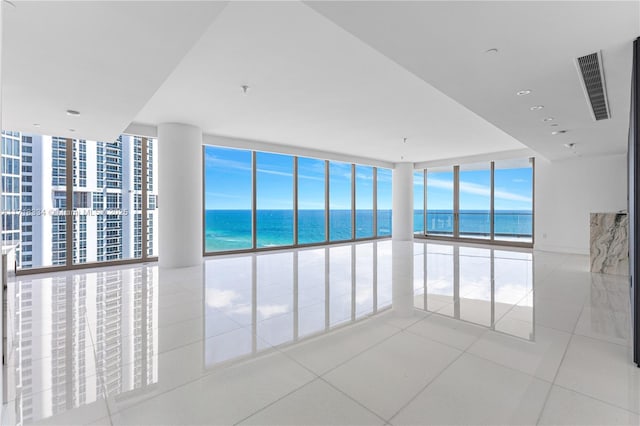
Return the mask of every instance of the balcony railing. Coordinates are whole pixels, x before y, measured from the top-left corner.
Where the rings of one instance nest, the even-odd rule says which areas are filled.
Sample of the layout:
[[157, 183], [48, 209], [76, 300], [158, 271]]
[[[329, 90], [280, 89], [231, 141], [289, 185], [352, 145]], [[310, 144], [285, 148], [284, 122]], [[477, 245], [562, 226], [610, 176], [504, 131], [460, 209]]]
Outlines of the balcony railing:
[[[532, 238], [533, 222], [532, 213], [528, 212], [507, 211], [503, 212], [494, 212], [494, 239], [507, 238]], [[489, 238], [491, 235], [491, 214], [487, 211], [461, 211], [458, 216], [459, 224], [459, 235], [462, 237], [480, 237]], [[454, 234], [454, 221], [455, 217], [453, 212], [427, 212], [427, 234], [449, 236]]]

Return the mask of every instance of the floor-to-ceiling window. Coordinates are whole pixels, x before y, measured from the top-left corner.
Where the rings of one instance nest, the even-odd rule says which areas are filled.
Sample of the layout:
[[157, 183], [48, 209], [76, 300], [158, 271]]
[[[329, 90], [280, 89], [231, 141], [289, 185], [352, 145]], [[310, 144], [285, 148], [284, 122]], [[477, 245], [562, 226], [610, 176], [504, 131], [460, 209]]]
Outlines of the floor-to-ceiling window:
[[426, 235], [454, 236], [454, 171], [452, 167], [447, 168], [439, 168], [427, 169], [426, 188], [426, 196], [427, 200], [426, 209], [427, 218]]
[[494, 240], [512, 241], [531, 242], [533, 237], [533, 159], [518, 159], [514, 160], [495, 161], [494, 167]]
[[122, 135], [116, 140], [108, 142], [15, 132], [3, 132], [2, 161], [3, 196], [2, 200], [3, 240], [18, 243], [17, 264], [22, 273], [47, 267], [66, 268], [84, 264], [129, 260], [143, 260], [157, 254], [156, 230], [157, 220], [155, 197], [157, 186], [154, 180], [154, 172], [156, 168], [155, 140], [143, 137]]
[[392, 173], [390, 169], [328, 160], [213, 146], [204, 146], [204, 254], [212, 254], [246, 250], [267, 249], [273, 247], [292, 247], [391, 236], [391, 199]]
[[[533, 198], [534, 162], [533, 158], [457, 165], [449, 167], [426, 168], [426, 189], [425, 194], [426, 228], [423, 233], [427, 236], [466, 239], [477, 239], [531, 245], [533, 238]], [[420, 177], [422, 170], [414, 173], [414, 196], [415, 210], [419, 209], [419, 200], [415, 201], [421, 194]], [[416, 224], [416, 232], [420, 232]]]
[[260, 152], [256, 152], [256, 196], [257, 202], [256, 211], [257, 233], [257, 247], [264, 247], [287, 246], [292, 245], [294, 240], [294, 189], [293, 174], [294, 160], [292, 156]]
[[326, 214], [325, 210], [326, 200], [326, 181], [325, 177], [326, 169], [326, 161], [318, 159], [299, 157], [298, 162], [298, 243], [302, 244], [323, 243], [326, 239]]
[[392, 230], [392, 169], [377, 168], [377, 236], [391, 236]]
[[353, 226], [352, 222], [353, 212], [351, 206], [352, 202], [353, 176], [351, 164], [331, 161], [329, 167], [329, 198], [330, 212], [329, 210], [330, 224], [329, 231], [330, 241], [344, 241], [352, 239], [352, 234]]
[[373, 167], [367, 166], [356, 165], [355, 169], [356, 201], [355, 223], [356, 225], [355, 234], [356, 238], [370, 238], [374, 236], [374, 188]]
[[425, 188], [424, 184], [425, 174], [424, 170], [419, 170], [414, 172], [413, 180], [414, 190], [414, 233], [419, 234], [425, 234], [425, 219], [424, 215], [425, 201]]
[[477, 163], [461, 165], [459, 169], [459, 237], [490, 239], [491, 231], [491, 167], [489, 163]]
[[205, 211], [204, 230], [205, 251], [210, 252], [235, 250], [252, 248], [252, 151], [206, 146], [204, 152], [205, 171], [204, 169], [205, 188], [204, 205]]

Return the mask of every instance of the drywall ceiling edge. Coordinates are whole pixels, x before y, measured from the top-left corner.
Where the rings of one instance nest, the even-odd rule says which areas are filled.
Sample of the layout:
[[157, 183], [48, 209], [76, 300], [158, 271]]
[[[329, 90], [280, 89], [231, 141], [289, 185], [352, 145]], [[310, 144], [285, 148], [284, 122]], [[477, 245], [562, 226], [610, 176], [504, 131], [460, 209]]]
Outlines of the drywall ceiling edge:
[[[203, 134], [203, 145], [210, 145], [267, 152], [316, 158], [337, 161], [353, 163], [373, 166], [393, 169], [395, 163], [363, 157], [344, 154], [314, 149], [254, 140], [244, 139], [212, 134]], [[132, 123], [122, 133], [127, 134], [157, 138], [157, 126], [139, 123]]]
[[512, 150], [490, 153], [478, 155], [426, 161], [414, 163], [414, 169], [420, 169], [447, 166], [476, 163], [486, 161], [486, 162], [519, 158], [534, 157], [542, 157], [539, 153], [525, 147], [524, 149]]

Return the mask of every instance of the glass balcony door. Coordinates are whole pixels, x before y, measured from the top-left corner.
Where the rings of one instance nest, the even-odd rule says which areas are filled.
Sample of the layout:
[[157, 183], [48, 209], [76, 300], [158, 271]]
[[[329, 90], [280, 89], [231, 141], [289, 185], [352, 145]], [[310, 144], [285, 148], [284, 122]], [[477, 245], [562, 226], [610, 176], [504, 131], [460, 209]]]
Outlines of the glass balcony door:
[[459, 209], [457, 217], [457, 224], [458, 236], [463, 238], [486, 239], [491, 239], [491, 212], [492, 208], [491, 173], [491, 163], [464, 164], [459, 168], [458, 177], [459, 182], [457, 186], [458, 192], [458, 205]]
[[456, 180], [453, 175], [458, 173], [454, 167], [447, 168], [427, 169], [426, 188], [426, 204], [427, 214], [426, 235], [453, 237], [457, 237], [456, 214], [455, 203], [457, 198], [455, 195], [454, 184]]
[[[415, 227], [415, 232], [429, 237], [466, 240], [500, 241], [504, 243], [530, 246], [533, 242], [533, 234], [534, 158], [521, 159], [430, 168], [414, 172], [414, 198], [420, 202], [423, 193], [426, 217], [423, 233], [420, 225]], [[420, 185], [420, 176], [424, 176], [424, 185]], [[421, 216], [415, 213], [413, 218]], [[414, 208], [419, 209], [418, 204]]]

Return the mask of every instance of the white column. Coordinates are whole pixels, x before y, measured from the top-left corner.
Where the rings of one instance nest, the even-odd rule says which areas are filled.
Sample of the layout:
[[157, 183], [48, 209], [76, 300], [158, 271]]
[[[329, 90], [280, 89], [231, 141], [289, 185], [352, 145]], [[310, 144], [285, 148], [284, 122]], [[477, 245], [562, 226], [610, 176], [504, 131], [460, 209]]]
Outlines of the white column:
[[413, 241], [413, 163], [397, 163], [393, 171], [392, 186], [392, 239], [395, 241]]
[[392, 205], [392, 282], [393, 310], [398, 316], [407, 317], [413, 315], [413, 263], [414, 259], [413, 250], [413, 163], [397, 163], [393, 171]]
[[169, 268], [193, 266], [202, 262], [202, 253], [203, 231], [202, 225], [203, 211], [202, 199], [203, 195], [202, 178], [202, 132], [200, 128], [190, 125], [174, 123], [163, 123], [158, 126], [158, 147], [159, 183], [158, 187], [159, 223], [159, 245], [158, 254], [160, 266]]

